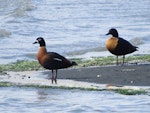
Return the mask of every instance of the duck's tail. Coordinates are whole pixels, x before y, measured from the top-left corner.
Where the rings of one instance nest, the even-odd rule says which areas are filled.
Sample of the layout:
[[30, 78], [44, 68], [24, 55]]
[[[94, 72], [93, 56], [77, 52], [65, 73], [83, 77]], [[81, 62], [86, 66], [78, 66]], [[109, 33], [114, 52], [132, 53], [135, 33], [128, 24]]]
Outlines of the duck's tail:
[[76, 62], [72, 61], [71, 65], [72, 63], [72, 67], [74, 65], [78, 65]]
[[138, 48], [140, 47], [134, 46], [136, 52], [137, 50], [138, 52]]

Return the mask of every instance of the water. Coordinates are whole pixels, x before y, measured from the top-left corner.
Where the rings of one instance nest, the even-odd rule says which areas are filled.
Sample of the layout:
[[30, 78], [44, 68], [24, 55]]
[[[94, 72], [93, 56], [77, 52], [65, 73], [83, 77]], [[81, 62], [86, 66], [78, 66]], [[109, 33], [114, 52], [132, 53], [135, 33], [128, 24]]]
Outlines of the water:
[[88, 49], [99, 47], [104, 47], [108, 36], [105, 36], [109, 29], [113, 27], [117, 28], [121, 36], [129, 40], [136, 38], [140, 39], [142, 43], [140, 46], [139, 53], [149, 53], [150, 33], [150, 12], [149, 8], [150, 2], [149, 0], [116, 0], [112, 1], [104, 0], [67, 0], [0, 0], [0, 47], [1, 45], [0, 54], [0, 64], [5, 63], [14, 62], [19, 60], [34, 59], [30, 56], [34, 56], [36, 54], [38, 46], [32, 44], [37, 37], [41, 36], [45, 38], [47, 45], [49, 51], [54, 51], [66, 56], [66, 53]]
[[93, 91], [73, 90], [53, 89], [30, 88], [21, 87], [23, 88], [15, 87], [1, 87], [0, 90], [0, 112], [3, 113], [78, 113], [109, 113], [149, 113], [150, 111], [149, 107], [150, 103], [150, 96], [146, 95], [140, 95], [128, 96], [119, 94], [114, 92], [104, 91]]

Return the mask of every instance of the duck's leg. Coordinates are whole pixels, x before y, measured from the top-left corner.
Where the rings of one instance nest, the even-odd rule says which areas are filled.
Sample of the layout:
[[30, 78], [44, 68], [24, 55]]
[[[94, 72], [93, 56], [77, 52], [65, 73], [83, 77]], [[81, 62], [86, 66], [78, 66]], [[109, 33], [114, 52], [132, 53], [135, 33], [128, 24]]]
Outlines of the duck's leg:
[[116, 56], [116, 65], [118, 65], [118, 56]]
[[55, 70], [56, 74], [55, 72], [55, 79], [54, 77], [55, 83], [56, 85], [57, 83], [57, 69]]
[[125, 55], [123, 55], [123, 60], [122, 65], [124, 65], [125, 59]]
[[54, 70], [52, 70], [52, 78], [51, 79], [53, 85], [54, 75]]

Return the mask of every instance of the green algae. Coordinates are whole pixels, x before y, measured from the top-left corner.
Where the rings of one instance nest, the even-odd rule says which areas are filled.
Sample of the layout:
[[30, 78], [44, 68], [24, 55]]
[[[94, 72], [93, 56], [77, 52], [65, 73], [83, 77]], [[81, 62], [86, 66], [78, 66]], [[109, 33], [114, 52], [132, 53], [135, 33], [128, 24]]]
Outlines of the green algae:
[[0, 72], [5, 71], [25, 71], [38, 70], [42, 69], [42, 68], [37, 61], [31, 61], [26, 60], [22, 61], [18, 61], [14, 63], [6, 64], [1, 64], [0, 67]]
[[[0, 73], [4, 71], [28, 71], [37, 70], [41, 70], [43, 69], [37, 61], [24, 60], [22, 61], [18, 61], [14, 63], [6, 64], [0, 64]], [[78, 66], [76, 67], [81, 67], [96, 66], [111, 65], [116, 64], [116, 58], [113, 56], [110, 56], [106, 57], [93, 57], [89, 59], [76, 58], [70, 59], [72, 60], [76, 62], [77, 62]], [[130, 56], [126, 57], [126, 62], [130, 62], [132, 61], [136, 63], [141, 62], [150, 62], [150, 55], [138, 55], [134, 56]], [[119, 62], [123, 61], [122, 60], [122, 58], [119, 58]]]
[[[112, 56], [107, 56], [109, 57], [93, 57], [89, 59], [77, 59], [78, 66], [81, 67], [96, 66], [112, 65], [114, 65], [116, 64], [116, 57]], [[131, 63], [129, 62], [133, 63], [138, 64], [136, 63], [143, 62], [150, 62], [150, 55], [137, 55], [133, 56], [130, 56], [126, 57], [125, 62]], [[118, 61], [121, 63], [122, 61], [122, 57], [119, 57]], [[76, 62], [76, 59], [75, 60]]]
[[14, 86], [14, 84], [9, 82], [0, 82], [0, 87], [7, 87]]
[[127, 89], [119, 89], [121, 88], [115, 89], [104, 89], [106, 88], [102, 89], [94, 88], [95, 87], [91, 88], [77, 87], [73, 87], [61, 86], [53, 85], [55, 86], [51, 85], [46, 85], [32, 84], [19, 84], [7, 82], [0, 82], [0, 87], [13, 87], [11, 86], [20, 87], [26, 87], [37, 88], [41, 88], [45, 89], [49, 88], [54, 89], [63, 89], [72, 90], [76, 89], [80, 90], [93, 91], [115, 91], [117, 93], [124, 95], [141, 95], [145, 94], [144, 95], [148, 93], [144, 90]]
[[128, 89], [118, 89], [114, 90], [114, 91], [120, 94], [127, 95], [138, 95], [144, 94], [148, 93], [144, 90], [140, 90]]

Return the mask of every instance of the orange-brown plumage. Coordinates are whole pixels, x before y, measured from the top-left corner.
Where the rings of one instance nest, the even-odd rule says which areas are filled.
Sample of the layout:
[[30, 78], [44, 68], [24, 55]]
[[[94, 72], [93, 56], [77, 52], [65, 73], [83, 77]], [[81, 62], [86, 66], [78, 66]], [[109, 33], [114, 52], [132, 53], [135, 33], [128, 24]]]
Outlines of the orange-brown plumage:
[[47, 51], [45, 47], [40, 47], [38, 51], [37, 58], [39, 62], [43, 67], [44, 64], [44, 60], [46, 59], [47, 55]]
[[118, 43], [118, 39], [114, 37], [112, 37], [108, 39], [106, 43], [106, 47], [109, 51], [114, 50], [115, 50], [116, 47]]
[[124, 63], [125, 55], [128, 54], [133, 53], [135, 50], [136, 52], [138, 47], [132, 45], [131, 43], [124, 39], [119, 37], [118, 33], [116, 29], [112, 28], [113, 29], [110, 29], [108, 33], [106, 35], [112, 34], [111, 35], [113, 36], [106, 41], [106, 48], [113, 54], [117, 56], [117, 65], [118, 63], [118, 56], [122, 56], [123, 54], [123, 65]]
[[[62, 56], [57, 53], [53, 52], [47, 52], [46, 47], [46, 45], [44, 39], [41, 37], [40, 37], [36, 39], [36, 43], [35, 41], [34, 44], [39, 43], [40, 45], [38, 52], [37, 57], [38, 60], [41, 65], [42, 66], [47, 69], [52, 70], [52, 84], [54, 80], [56, 84], [57, 82], [57, 70], [60, 69], [66, 68], [74, 65], [78, 65], [74, 62], [69, 60]], [[54, 70], [56, 71], [56, 75], [54, 77]]]

